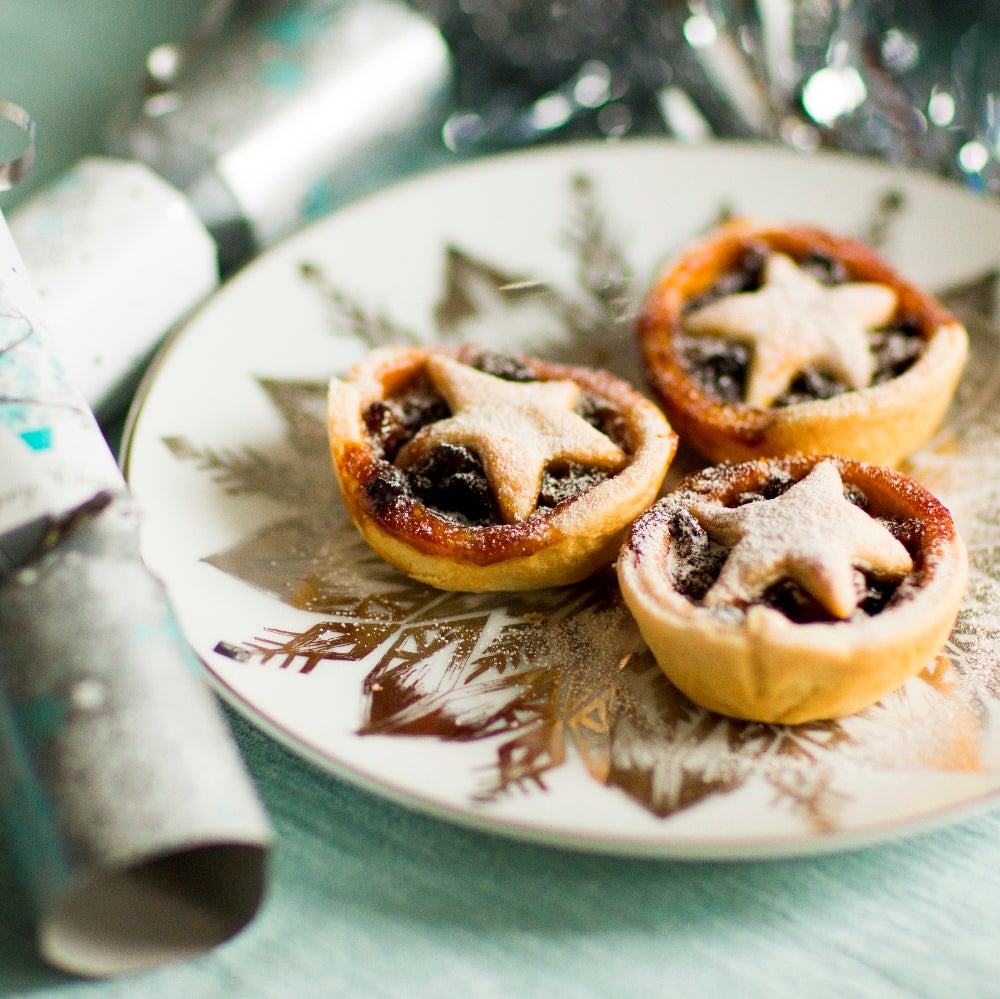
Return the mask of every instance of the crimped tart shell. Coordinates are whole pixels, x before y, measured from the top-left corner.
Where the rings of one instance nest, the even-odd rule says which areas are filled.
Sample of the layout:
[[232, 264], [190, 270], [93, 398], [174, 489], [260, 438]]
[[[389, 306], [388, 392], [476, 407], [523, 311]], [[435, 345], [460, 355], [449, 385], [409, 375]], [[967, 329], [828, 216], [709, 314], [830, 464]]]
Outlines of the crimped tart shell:
[[[365, 429], [363, 415], [369, 404], [400, 392], [423, 372], [430, 350], [419, 348], [380, 348], [359, 361], [344, 380], [332, 379], [328, 399], [328, 430], [334, 467], [349, 515], [372, 548], [389, 563], [418, 580], [449, 591], [498, 591], [532, 589], [574, 583], [613, 563], [631, 522], [655, 500], [677, 446], [677, 437], [658, 408], [628, 384], [603, 371], [552, 363], [535, 358], [517, 357], [540, 381], [570, 379], [587, 391], [606, 400], [621, 413], [627, 428], [629, 462], [620, 472], [559, 505], [512, 524], [466, 526], [441, 517], [413, 498], [405, 497], [387, 508], [374, 505], [366, 488], [390, 466], [373, 448]], [[434, 351], [468, 362], [478, 352], [473, 348]]]
[[791, 456], [786, 458], [718, 466], [693, 474], [636, 521], [617, 563], [622, 594], [662, 671], [683, 692], [707, 709], [739, 718], [774, 723], [799, 723], [848, 715], [874, 703], [931, 663], [944, 645], [955, 622], [967, 579], [967, 553], [946, 508], [923, 487], [898, 471], [839, 457], [832, 457], [846, 486], [857, 486], [868, 498], [872, 515], [915, 519], [921, 526], [919, 548], [914, 560], [919, 586], [905, 598], [874, 615], [845, 621], [796, 624], [779, 612], [762, 605], [752, 605], [745, 614], [721, 615], [693, 602], [674, 587], [667, 570], [668, 551], [673, 542], [670, 527], [673, 512], [697, 502], [718, 501], [729, 506], [743, 492], [756, 489], [777, 471], [800, 481], [823, 456]]
[[[680, 255], [660, 273], [646, 299], [639, 323], [639, 339], [649, 385], [679, 435], [712, 461], [742, 461], [797, 452], [811, 454], [837, 453], [878, 464], [895, 466], [926, 443], [940, 423], [957, 384], [968, 352], [965, 328], [940, 303], [895, 272], [871, 248], [859, 242], [806, 226], [774, 226], [741, 219], [726, 224]], [[814, 251], [843, 262], [852, 281], [878, 282], [894, 289], [898, 297], [897, 319], [913, 320], [925, 344], [920, 356], [902, 375], [880, 384], [822, 399], [781, 407], [762, 408], [722, 402], [707, 395], [681, 364], [675, 351], [675, 338], [682, 328], [684, 303], [708, 289], [721, 276], [736, 267], [747, 248], [761, 244], [800, 261]]]

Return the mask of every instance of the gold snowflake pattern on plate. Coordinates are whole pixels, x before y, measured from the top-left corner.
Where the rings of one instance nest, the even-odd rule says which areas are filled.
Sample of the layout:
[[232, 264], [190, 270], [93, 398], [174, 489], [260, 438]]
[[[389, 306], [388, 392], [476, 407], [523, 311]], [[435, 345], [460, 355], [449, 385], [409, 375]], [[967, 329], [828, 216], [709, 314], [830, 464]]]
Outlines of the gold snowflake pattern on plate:
[[[496, 752], [473, 797], [486, 804], [517, 788], [544, 793], [547, 775], [576, 754], [592, 780], [623, 792], [656, 816], [665, 818], [762, 777], [774, 791], [775, 807], [791, 808], [807, 833], [835, 833], [851, 793], [843, 765], [885, 771], [923, 770], [977, 772], [983, 731], [1000, 698], [1000, 517], [993, 470], [1000, 466], [1000, 369], [995, 364], [996, 275], [986, 275], [948, 293], [948, 303], [970, 327], [972, 358], [944, 430], [906, 469], [949, 501], [968, 543], [972, 565], [968, 596], [948, 647], [921, 675], [882, 702], [848, 719], [789, 726], [742, 722], [705, 711], [677, 692], [656, 667], [623, 603], [612, 571], [572, 587], [522, 594], [450, 594], [413, 582], [381, 561], [358, 536], [339, 503], [325, 432], [326, 383], [257, 379], [287, 427], [287, 445], [280, 455], [202, 446], [179, 436], [164, 439], [177, 459], [193, 462], [228, 492], [268, 496], [290, 507], [291, 516], [205, 561], [286, 604], [318, 615], [320, 621], [301, 633], [262, 626], [255, 636], [222, 638], [215, 650], [253, 668], [280, 668], [306, 674], [346, 661], [370, 664], [359, 695], [359, 734], [434, 739], [455, 743], [489, 740]], [[461, 339], [484, 314], [543, 308], [566, 333], [546, 353], [575, 363], [600, 364], [609, 347], [608, 328], [628, 337], [637, 299], [625, 255], [614, 242], [587, 179], [577, 178], [566, 244], [577, 262], [578, 298], [565, 297], [537, 277], [513, 275], [452, 246], [445, 247], [445, 281], [434, 318], [441, 339]], [[413, 341], [412, 334], [331, 284], [321, 270], [305, 261], [300, 274], [328, 303], [337, 329], [349, 328], [366, 344]]]

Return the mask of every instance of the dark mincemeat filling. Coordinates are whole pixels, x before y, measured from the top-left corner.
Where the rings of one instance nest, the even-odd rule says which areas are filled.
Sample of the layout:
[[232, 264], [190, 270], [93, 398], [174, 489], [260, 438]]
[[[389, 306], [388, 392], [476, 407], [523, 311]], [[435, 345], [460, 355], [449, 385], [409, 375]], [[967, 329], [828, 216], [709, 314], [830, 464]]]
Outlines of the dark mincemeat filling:
[[[363, 414], [365, 427], [374, 450], [386, 461], [386, 470], [369, 484], [366, 491], [376, 508], [385, 507], [410, 496], [446, 520], [470, 526], [491, 526], [502, 522], [493, 493], [477, 453], [465, 447], [449, 444], [440, 445], [414, 466], [402, 470], [392, 464], [402, 447], [425, 425], [451, 416], [448, 405], [427, 378], [421, 380], [396, 397], [370, 404]], [[538, 508], [553, 508], [610, 477], [610, 472], [569, 463], [544, 470]], [[577, 410], [581, 416], [627, 451], [625, 427], [621, 414], [609, 404], [592, 395], [583, 395]], [[516, 359], [503, 355], [483, 352], [470, 365], [507, 381], [527, 382], [537, 380], [529, 368]]]
[[[694, 336], [682, 333], [675, 338], [679, 361], [705, 393], [722, 402], [731, 404], [743, 401], [747, 373], [752, 356], [752, 348], [738, 342], [710, 335]], [[912, 323], [902, 322], [870, 334], [871, 349], [876, 362], [872, 384], [881, 384], [903, 374], [918, 358], [923, 345], [918, 329]], [[752, 246], [745, 253], [737, 269], [723, 276], [704, 293], [693, 297], [685, 305], [684, 314], [729, 295], [757, 290], [761, 287], [766, 248]], [[849, 391], [848, 386], [834, 376], [816, 369], [809, 369], [799, 375], [786, 393], [774, 402], [774, 406], [781, 407], [834, 396]], [[814, 254], [799, 262], [799, 266], [822, 283], [830, 286], [849, 282], [850, 276], [840, 262], [821, 254]]]
[[[727, 547], [713, 541], [693, 515], [684, 508], [674, 512], [670, 524], [671, 549], [673, 556], [671, 581], [678, 591], [694, 603], [701, 603], [709, 589], [718, 577], [729, 551]], [[867, 592], [854, 615], [871, 617], [905, 599], [915, 583], [919, 569], [918, 555], [920, 538], [918, 521], [877, 518], [907, 549], [914, 561], [915, 569], [902, 579], [888, 579], [865, 573]], [[759, 603], [778, 611], [797, 624], [838, 621], [792, 579], [785, 578], [771, 585], [760, 597]], [[786, 490], [795, 481], [789, 477], [775, 477], [758, 491], [742, 494], [732, 506], [774, 498]], [[856, 505], [867, 510], [868, 498], [857, 488], [845, 487], [845, 496]]]

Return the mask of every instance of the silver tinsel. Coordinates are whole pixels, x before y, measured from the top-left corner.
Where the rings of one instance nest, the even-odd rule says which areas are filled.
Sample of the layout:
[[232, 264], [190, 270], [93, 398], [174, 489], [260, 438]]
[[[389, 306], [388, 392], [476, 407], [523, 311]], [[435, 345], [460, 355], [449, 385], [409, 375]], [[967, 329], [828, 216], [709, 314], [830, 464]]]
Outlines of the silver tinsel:
[[803, 149], [838, 148], [928, 170], [960, 180], [973, 190], [1000, 193], [1000, 12], [991, 0], [950, 5], [937, 0], [554, 0], [413, 0], [414, 6], [433, 17], [449, 40], [459, 69], [462, 107], [451, 116], [443, 133], [448, 146], [459, 153], [587, 135], [668, 134], [689, 142], [714, 137], [761, 138]]

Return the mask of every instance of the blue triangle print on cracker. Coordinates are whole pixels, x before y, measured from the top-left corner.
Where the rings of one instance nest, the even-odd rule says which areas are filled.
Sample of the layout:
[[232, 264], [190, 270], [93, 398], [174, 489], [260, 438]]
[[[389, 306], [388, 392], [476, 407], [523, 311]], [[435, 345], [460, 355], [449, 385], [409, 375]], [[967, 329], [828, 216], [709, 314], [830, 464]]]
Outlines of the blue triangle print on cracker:
[[43, 427], [22, 432], [20, 436], [31, 449], [35, 451], [43, 451], [49, 449], [52, 445], [52, 432], [50, 427]]

